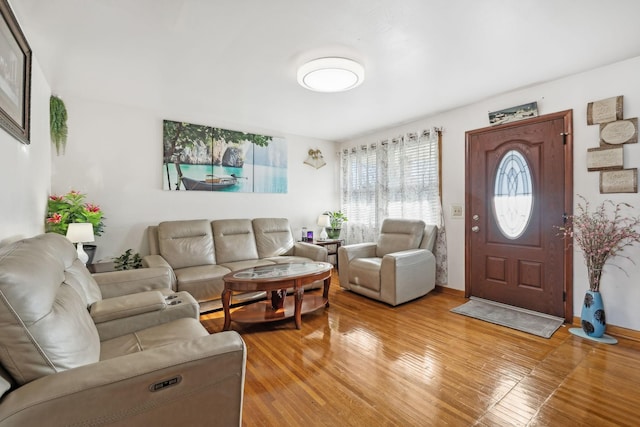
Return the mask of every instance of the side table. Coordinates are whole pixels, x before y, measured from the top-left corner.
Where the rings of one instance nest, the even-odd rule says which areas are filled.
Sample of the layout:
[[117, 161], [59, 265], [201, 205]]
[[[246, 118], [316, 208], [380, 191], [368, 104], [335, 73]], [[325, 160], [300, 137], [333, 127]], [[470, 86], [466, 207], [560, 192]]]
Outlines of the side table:
[[95, 273], [99, 273], [116, 271], [115, 268], [115, 264], [112, 262], [97, 262], [99, 263], [89, 264], [88, 263], [87, 268], [92, 274]]
[[326, 247], [328, 251], [328, 256], [335, 256], [335, 261], [334, 265], [336, 266], [336, 270], [339, 270], [338, 259], [338, 249], [342, 243], [342, 239], [327, 239], [322, 241], [318, 240], [314, 240], [312, 243], [319, 246]]

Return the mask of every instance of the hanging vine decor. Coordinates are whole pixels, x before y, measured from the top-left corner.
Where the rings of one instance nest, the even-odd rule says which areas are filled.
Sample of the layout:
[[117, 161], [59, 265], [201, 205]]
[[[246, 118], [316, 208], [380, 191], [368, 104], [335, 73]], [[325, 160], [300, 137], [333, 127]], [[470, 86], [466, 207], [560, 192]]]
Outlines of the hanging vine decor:
[[62, 148], [62, 154], [64, 154], [66, 146], [68, 130], [67, 125], [67, 111], [64, 102], [59, 98], [52, 95], [50, 98], [50, 131], [52, 142], [55, 144], [57, 155], [60, 155]]

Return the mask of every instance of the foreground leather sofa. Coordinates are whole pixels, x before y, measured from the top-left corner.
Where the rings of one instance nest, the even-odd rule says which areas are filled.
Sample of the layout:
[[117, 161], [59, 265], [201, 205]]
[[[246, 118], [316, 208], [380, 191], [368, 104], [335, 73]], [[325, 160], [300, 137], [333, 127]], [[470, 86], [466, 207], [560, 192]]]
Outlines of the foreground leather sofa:
[[[262, 265], [312, 261], [327, 262], [327, 249], [313, 244], [295, 241], [288, 220], [284, 218], [258, 218], [254, 219], [237, 219], [168, 221], [148, 227], [149, 255], [142, 258], [147, 267], [161, 267], [170, 268], [175, 275], [173, 286], [179, 291], [187, 291], [198, 301], [202, 312], [222, 308], [221, 293], [224, 287], [223, 276], [230, 272]], [[252, 292], [248, 293], [237, 293], [232, 296], [232, 304], [264, 298], [265, 292]], [[305, 287], [306, 289], [321, 287], [322, 281]]]
[[433, 251], [437, 233], [437, 226], [425, 223], [421, 220], [407, 219], [384, 219], [377, 241], [343, 246], [338, 249], [340, 286], [351, 291], [395, 306], [425, 295], [435, 288], [435, 277], [436, 269]]
[[[0, 426], [67, 426], [71, 425], [164, 426], [240, 426], [246, 361], [246, 348], [240, 336], [232, 331], [210, 335], [199, 322], [197, 305], [190, 295], [170, 291], [170, 273], [164, 268], [97, 274], [98, 283], [78, 259], [74, 246], [61, 235], [49, 233], [22, 240], [0, 249]], [[100, 328], [101, 322], [110, 326]]]

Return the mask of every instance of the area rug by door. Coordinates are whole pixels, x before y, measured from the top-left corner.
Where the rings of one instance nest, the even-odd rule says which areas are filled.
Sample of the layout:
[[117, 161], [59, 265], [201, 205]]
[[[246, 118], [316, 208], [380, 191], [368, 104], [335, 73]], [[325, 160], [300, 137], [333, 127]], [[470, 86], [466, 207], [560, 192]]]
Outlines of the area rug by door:
[[564, 323], [564, 319], [553, 316], [495, 302], [475, 297], [471, 297], [469, 301], [462, 305], [454, 308], [450, 311], [460, 314], [492, 323], [504, 326], [546, 338], [550, 338], [557, 329]]

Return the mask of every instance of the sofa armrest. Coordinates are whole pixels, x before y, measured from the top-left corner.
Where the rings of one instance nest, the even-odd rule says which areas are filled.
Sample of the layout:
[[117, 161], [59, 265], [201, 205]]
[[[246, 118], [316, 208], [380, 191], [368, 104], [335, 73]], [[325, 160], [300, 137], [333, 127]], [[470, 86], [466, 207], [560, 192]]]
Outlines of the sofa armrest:
[[[110, 320], [95, 323], [101, 341], [103, 341], [128, 334], [158, 325], [170, 322], [174, 320], [185, 318], [192, 318], [198, 321], [200, 308], [198, 303], [189, 293], [184, 291], [173, 293], [166, 295], [159, 291], [150, 291], [161, 295], [165, 302], [164, 308], [157, 310], [141, 312], [134, 314], [130, 311], [131, 316], [127, 317], [114, 318]], [[111, 298], [116, 300], [134, 298], [139, 294], [133, 294], [130, 296], [126, 296]], [[153, 302], [149, 301], [149, 307], [153, 306]], [[111, 299], [102, 301], [109, 303]], [[129, 303], [124, 301], [123, 305]]]
[[130, 270], [118, 271], [92, 274], [100, 288], [103, 298], [112, 298], [118, 296], [158, 289], [171, 289], [175, 290], [175, 286], [172, 281], [173, 275], [173, 271], [169, 268], [159, 267], [153, 268], [145, 268]]
[[412, 249], [388, 254], [382, 258], [380, 274], [381, 278], [381, 285], [380, 294], [381, 300], [392, 305], [396, 305], [414, 298], [419, 295], [423, 295], [435, 287], [435, 257], [428, 249]]
[[160, 255], [147, 255], [142, 258], [143, 266], [148, 268], [161, 267], [172, 268], [170, 264]]
[[0, 426], [27, 425], [67, 426], [72, 425], [197, 425], [222, 426], [241, 425], [246, 356], [245, 344], [236, 332], [228, 331], [126, 355], [46, 376], [22, 386], [6, 395], [0, 405]]
[[304, 242], [295, 242], [293, 255], [298, 256], [304, 257], [320, 262], [327, 262], [328, 256], [328, 250], [324, 247]]
[[338, 271], [340, 287], [346, 289], [350, 289], [349, 274], [349, 265], [350, 261], [356, 258], [370, 258], [376, 256], [376, 243], [370, 242], [355, 244], [342, 246], [338, 248], [338, 264], [340, 267]]
[[338, 248], [338, 256], [340, 257], [339, 261], [340, 265], [347, 265], [349, 261], [350, 261], [356, 258], [367, 258], [376, 257], [376, 243], [370, 242], [362, 243], [343, 246]]
[[123, 318], [134, 316], [148, 312], [161, 310], [165, 308], [167, 304], [164, 295], [160, 292], [154, 290], [100, 300], [96, 301], [91, 305], [89, 310], [94, 323], [101, 323]]

